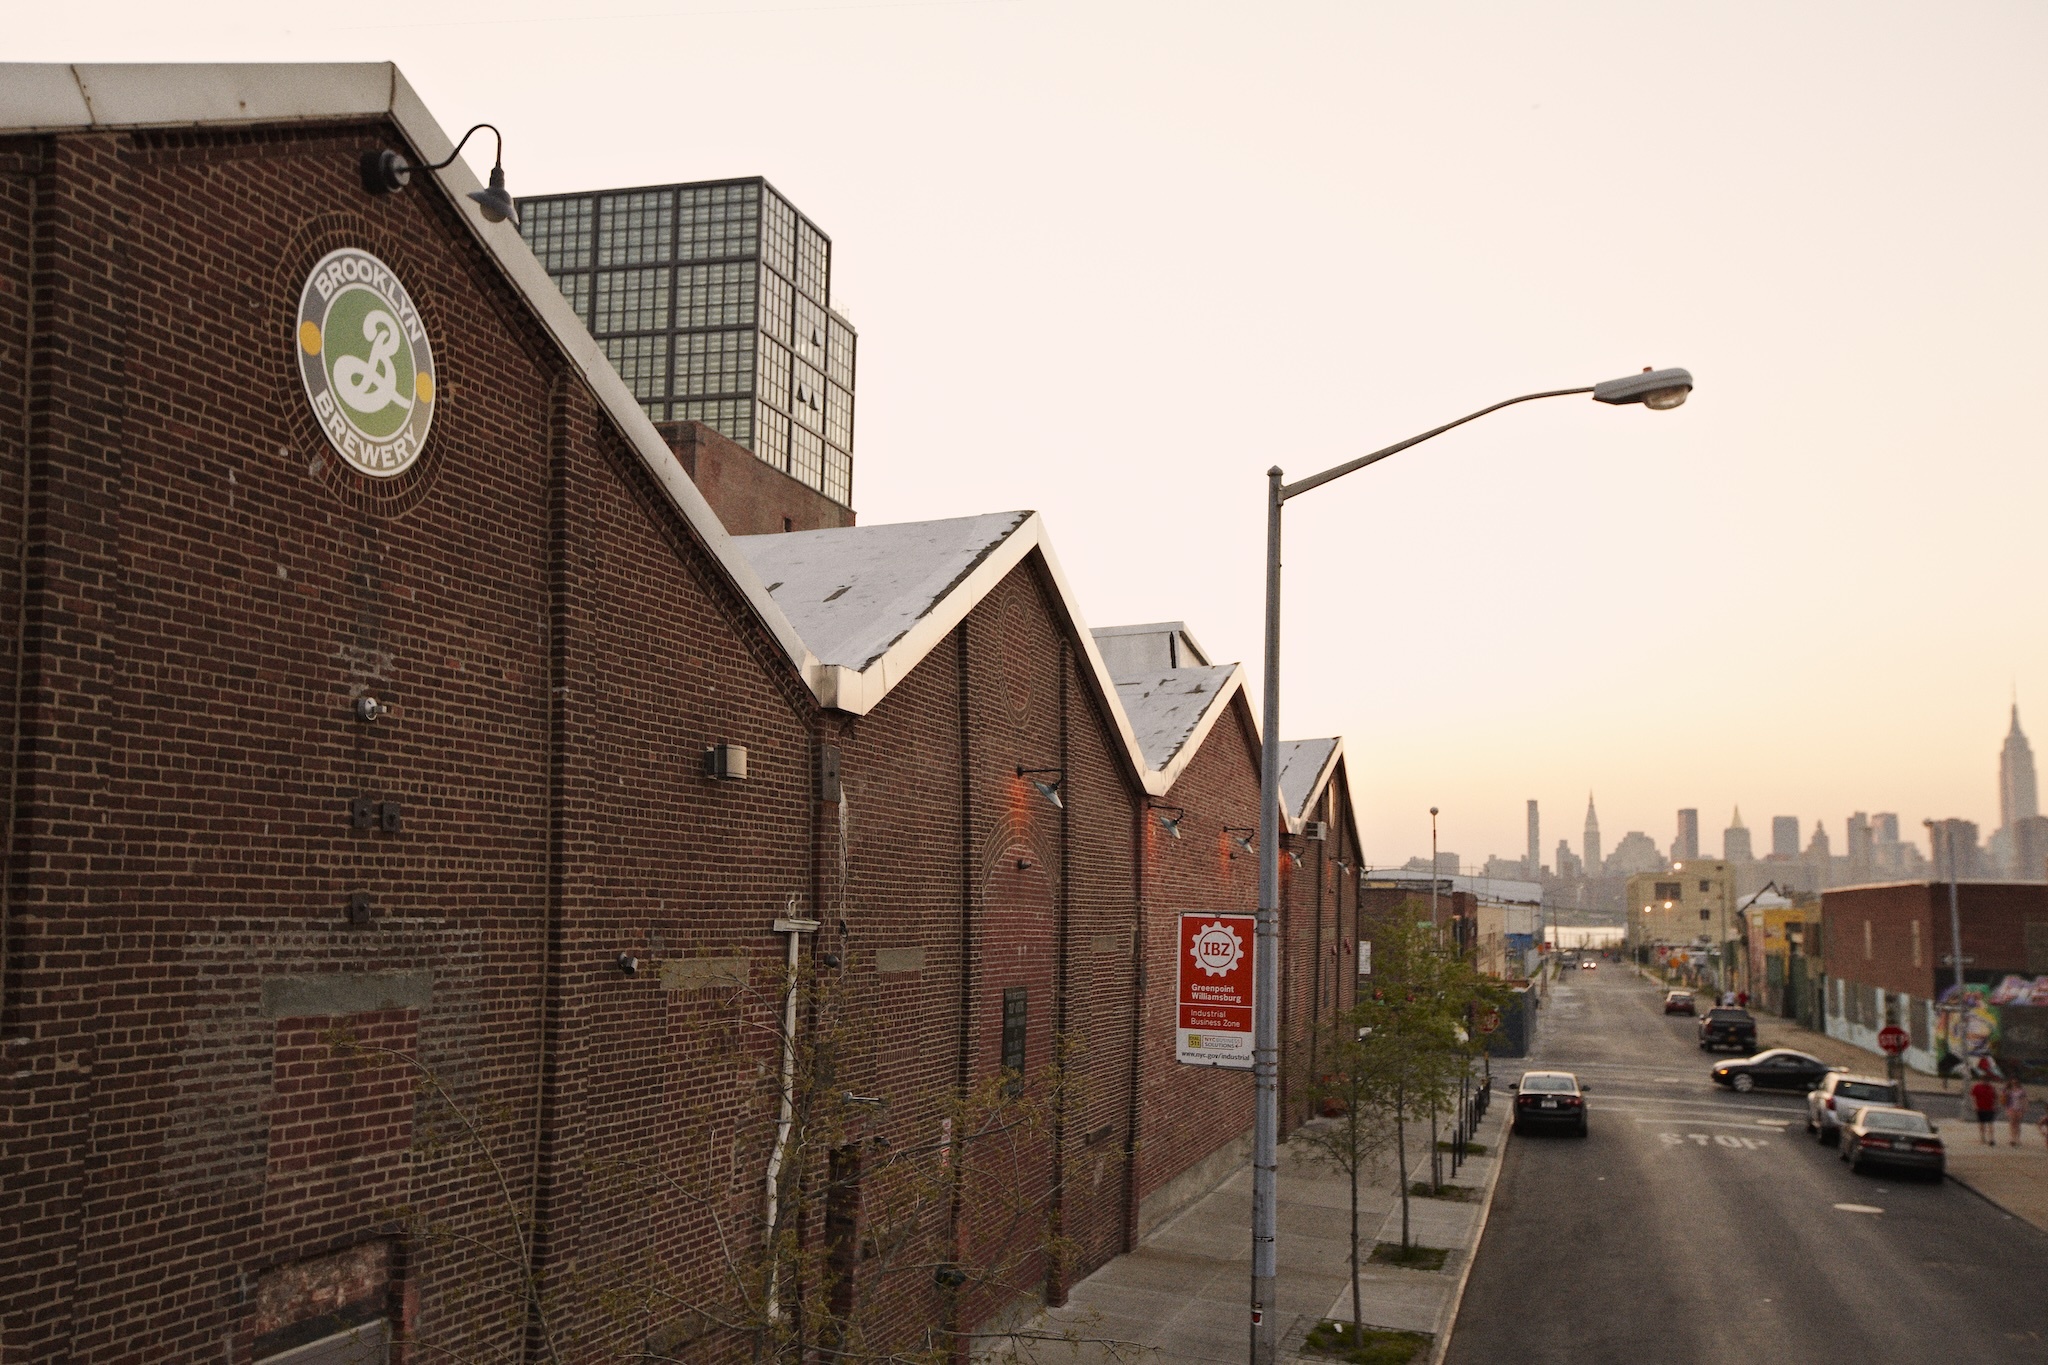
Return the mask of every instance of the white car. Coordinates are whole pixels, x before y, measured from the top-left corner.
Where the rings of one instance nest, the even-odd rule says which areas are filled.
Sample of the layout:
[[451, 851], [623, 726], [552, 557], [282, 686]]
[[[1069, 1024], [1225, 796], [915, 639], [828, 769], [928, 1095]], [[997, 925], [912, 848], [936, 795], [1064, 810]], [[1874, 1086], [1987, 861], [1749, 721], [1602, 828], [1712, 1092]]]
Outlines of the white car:
[[1807, 1096], [1807, 1131], [1814, 1133], [1819, 1143], [1830, 1144], [1839, 1141], [1842, 1128], [1853, 1122], [1857, 1113], [1866, 1105], [1903, 1106], [1905, 1098], [1900, 1087], [1888, 1080], [1833, 1071]]

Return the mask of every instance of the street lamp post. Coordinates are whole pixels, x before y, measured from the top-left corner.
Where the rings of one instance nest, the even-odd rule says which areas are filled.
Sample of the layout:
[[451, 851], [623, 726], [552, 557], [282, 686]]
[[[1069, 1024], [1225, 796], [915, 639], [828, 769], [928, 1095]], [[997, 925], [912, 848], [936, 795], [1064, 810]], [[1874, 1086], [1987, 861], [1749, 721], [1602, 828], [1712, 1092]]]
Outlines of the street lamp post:
[[1683, 404], [1694, 385], [1690, 373], [1682, 369], [1647, 370], [1592, 386], [1532, 393], [1505, 400], [1418, 435], [1289, 484], [1278, 465], [1268, 469], [1268, 546], [1266, 572], [1258, 907], [1255, 940], [1255, 1104], [1250, 1357], [1254, 1365], [1277, 1365], [1278, 1321], [1276, 1311], [1276, 1216], [1278, 1089], [1279, 718], [1282, 507], [1287, 501], [1502, 408], [1540, 399], [1585, 394], [1612, 405], [1640, 404], [1659, 411]]

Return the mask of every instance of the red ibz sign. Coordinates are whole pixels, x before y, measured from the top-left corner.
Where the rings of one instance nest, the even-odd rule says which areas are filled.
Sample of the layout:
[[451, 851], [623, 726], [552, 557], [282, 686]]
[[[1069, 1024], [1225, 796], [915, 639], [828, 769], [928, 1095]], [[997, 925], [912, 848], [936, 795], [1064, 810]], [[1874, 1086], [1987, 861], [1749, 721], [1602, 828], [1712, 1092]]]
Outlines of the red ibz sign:
[[1256, 919], [1254, 915], [1182, 912], [1179, 928], [1175, 1048], [1177, 1060], [1185, 1064], [1250, 1069], [1253, 1064], [1253, 968]]

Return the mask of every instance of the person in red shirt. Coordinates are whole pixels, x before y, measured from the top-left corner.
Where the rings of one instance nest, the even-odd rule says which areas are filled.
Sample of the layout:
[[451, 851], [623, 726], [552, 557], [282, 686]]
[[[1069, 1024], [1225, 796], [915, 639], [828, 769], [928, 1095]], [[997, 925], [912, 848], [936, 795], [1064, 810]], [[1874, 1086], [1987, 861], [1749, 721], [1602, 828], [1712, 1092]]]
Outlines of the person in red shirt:
[[1999, 1098], [1997, 1089], [1986, 1076], [1980, 1076], [1970, 1087], [1967, 1093], [1975, 1112], [1980, 1131], [1980, 1140], [1987, 1145], [1995, 1145], [1995, 1134], [1994, 1125]]

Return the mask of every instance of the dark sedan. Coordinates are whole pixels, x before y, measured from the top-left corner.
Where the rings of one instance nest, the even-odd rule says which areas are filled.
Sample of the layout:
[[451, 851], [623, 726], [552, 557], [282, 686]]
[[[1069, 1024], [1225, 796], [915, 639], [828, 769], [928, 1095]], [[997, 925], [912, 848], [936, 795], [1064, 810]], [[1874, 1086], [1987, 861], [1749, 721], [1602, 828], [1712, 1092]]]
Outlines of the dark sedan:
[[1864, 1106], [1841, 1131], [1840, 1156], [1859, 1173], [1875, 1165], [1915, 1169], [1939, 1179], [1945, 1168], [1945, 1147], [1924, 1113], [1876, 1104]]
[[1588, 1136], [1587, 1111], [1584, 1096], [1586, 1089], [1572, 1073], [1557, 1071], [1533, 1071], [1524, 1074], [1519, 1083], [1512, 1087], [1516, 1091], [1512, 1127], [1517, 1134], [1527, 1133], [1538, 1127], [1562, 1127], [1581, 1137]]
[[1767, 1089], [1803, 1092], [1814, 1089], [1833, 1068], [1813, 1056], [1787, 1049], [1770, 1049], [1747, 1058], [1722, 1063], [1712, 1068], [1711, 1079], [1716, 1083], [1746, 1093], [1754, 1089]]
[[1672, 990], [1667, 993], [1664, 1002], [1664, 1013], [1692, 1015], [1696, 1014], [1695, 1001], [1692, 992], [1684, 990]]

